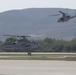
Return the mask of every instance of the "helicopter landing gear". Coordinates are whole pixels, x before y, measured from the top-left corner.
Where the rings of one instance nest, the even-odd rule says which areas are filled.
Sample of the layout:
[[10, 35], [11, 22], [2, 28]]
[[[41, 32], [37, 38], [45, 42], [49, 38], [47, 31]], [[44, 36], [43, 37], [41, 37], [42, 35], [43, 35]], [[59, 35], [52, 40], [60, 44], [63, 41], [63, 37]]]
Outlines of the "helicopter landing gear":
[[31, 54], [31, 52], [28, 52], [29, 57]]

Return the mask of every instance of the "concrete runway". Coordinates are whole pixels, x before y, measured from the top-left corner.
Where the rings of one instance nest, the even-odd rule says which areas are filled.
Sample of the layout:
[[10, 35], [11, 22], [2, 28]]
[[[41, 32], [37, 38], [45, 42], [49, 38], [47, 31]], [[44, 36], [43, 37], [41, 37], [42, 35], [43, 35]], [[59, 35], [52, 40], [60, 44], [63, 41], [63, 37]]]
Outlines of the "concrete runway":
[[76, 75], [76, 61], [52, 61], [46, 60], [48, 61], [42, 60], [0, 60], [0, 75]]

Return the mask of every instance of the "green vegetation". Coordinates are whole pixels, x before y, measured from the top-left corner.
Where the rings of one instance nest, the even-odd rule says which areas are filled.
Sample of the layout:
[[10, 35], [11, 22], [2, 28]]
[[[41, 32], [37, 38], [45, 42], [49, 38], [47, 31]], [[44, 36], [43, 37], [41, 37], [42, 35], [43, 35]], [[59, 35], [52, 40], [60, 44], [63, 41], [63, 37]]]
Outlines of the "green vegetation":
[[55, 39], [47, 38], [43, 40], [39, 40], [40, 45], [39, 50], [41, 52], [76, 52], [76, 38], [70, 41], [66, 41], [62, 39]]
[[[31, 52], [76, 52], [76, 38], [69, 41], [66, 41], [62, 39], [54, 39], [50, 38], [46, 38], [42, 40], [37, 40], [38, 44], [39, 42], [39, 47], [36, 49], [35, 50], [31, 49], [30, 48]], [[0, 41], [0, 45], [10, 44], [11, 43], [16, 41], [18, 39], [11, 38], [9, 38], [4, 41], [5, 42]], [[26, 47], [25, 49], [19, 50], [0, 50], [0, 52], [28, 52], [29, 48], [27, 49]]]
[[53, 53], [54, 54], [50, 53], [49, 54], [47, 53], [45, 54], [41, 53], [43, 54], [37, 53], [39, 54], [35, 53], [31, 53], [33, 54], [30, 56], [28, 56], [28, 55], [24, 53], [20, 54], [16, 53], [18, 54], [12, 53], [7, 53], [9, 54], [5, 53], [0, 53], [0, 60], [59, 60], [72, 61], [76, 61], [76, 54], [70, 53], [72, 54], [66, 53], [57, 53], [59, 54], [55, 53], [57, 54]]
[[18, 40], [15, 38], [8, 38], [3, 42], [4, 46], [5, 44], [9, 44]]

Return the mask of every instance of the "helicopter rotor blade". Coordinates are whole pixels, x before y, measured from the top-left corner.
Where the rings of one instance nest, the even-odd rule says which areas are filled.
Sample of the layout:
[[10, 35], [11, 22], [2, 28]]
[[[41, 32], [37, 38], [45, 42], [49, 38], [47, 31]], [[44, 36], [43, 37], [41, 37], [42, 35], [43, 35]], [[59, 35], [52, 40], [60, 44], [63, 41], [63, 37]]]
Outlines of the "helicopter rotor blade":
[[75, 13], [76, 15], [76, 10], [74, 11], [70, 11], [66, 13], [69, 14], [73, 13], [74, 14]]
[[27, 36], [19, 35], [2, 35], [5, 36], [17, 37], [30, 37], [32, 36], [26, 35]]
[[31, 34], [29, 35], [25, 35], [27, 36], [21, 35], [4, 35], [2, 36], [7, 36], [15, 38], [21, 38], [32, 37], [36, 38], [37, 37], [44, 37], [44, 35], [41, 35]]
[[38, 35], [32, 34], [29, 36], [34, 37], [43, 37], [45, 35]]
[[54, 15], [49, 15], [52, 16], [59, 16], [61, 14], [56, 14]]

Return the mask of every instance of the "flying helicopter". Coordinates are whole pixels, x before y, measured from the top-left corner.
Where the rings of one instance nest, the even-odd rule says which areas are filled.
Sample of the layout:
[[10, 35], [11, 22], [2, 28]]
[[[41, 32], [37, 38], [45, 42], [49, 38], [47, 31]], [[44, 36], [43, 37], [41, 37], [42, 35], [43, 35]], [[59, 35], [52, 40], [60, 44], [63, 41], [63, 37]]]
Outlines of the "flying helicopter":
[[15, 50], [15, 51], [27, 49], [28, 55], [31, 55], [31, 52], [37, 48], [39, 47], [39, 45], [37, 41], [32, 40], [28, 40], [28, 37], [32, 37], [30, 36], [26, 35], [28, 36], [25, 36], [21, 35], [23, 36], [19, 35], [2, 35], [5, 36], [9, 36], [13, 38], [17, 38], [17, 40], [16, 41], [5, 44], [0, 47], [1, 49], [10, 51], [11, 49], [12, 51]]
[[[62, 17], [58, 19], [58, 21], [56, 22], [61, 23], [61, 22], [68, 22], [71, 19], [76, 17], [76, 13], [75, 14], [74, 16], [68, 14], [69, 12], [68, 13], [64, 13], [65, 12], [59, 11], [60, 14], [50, 15], [50, 16], [59, 16], [59, 15], [62, 15]], [[75, 12], [76, 12], [76, 11]]]

